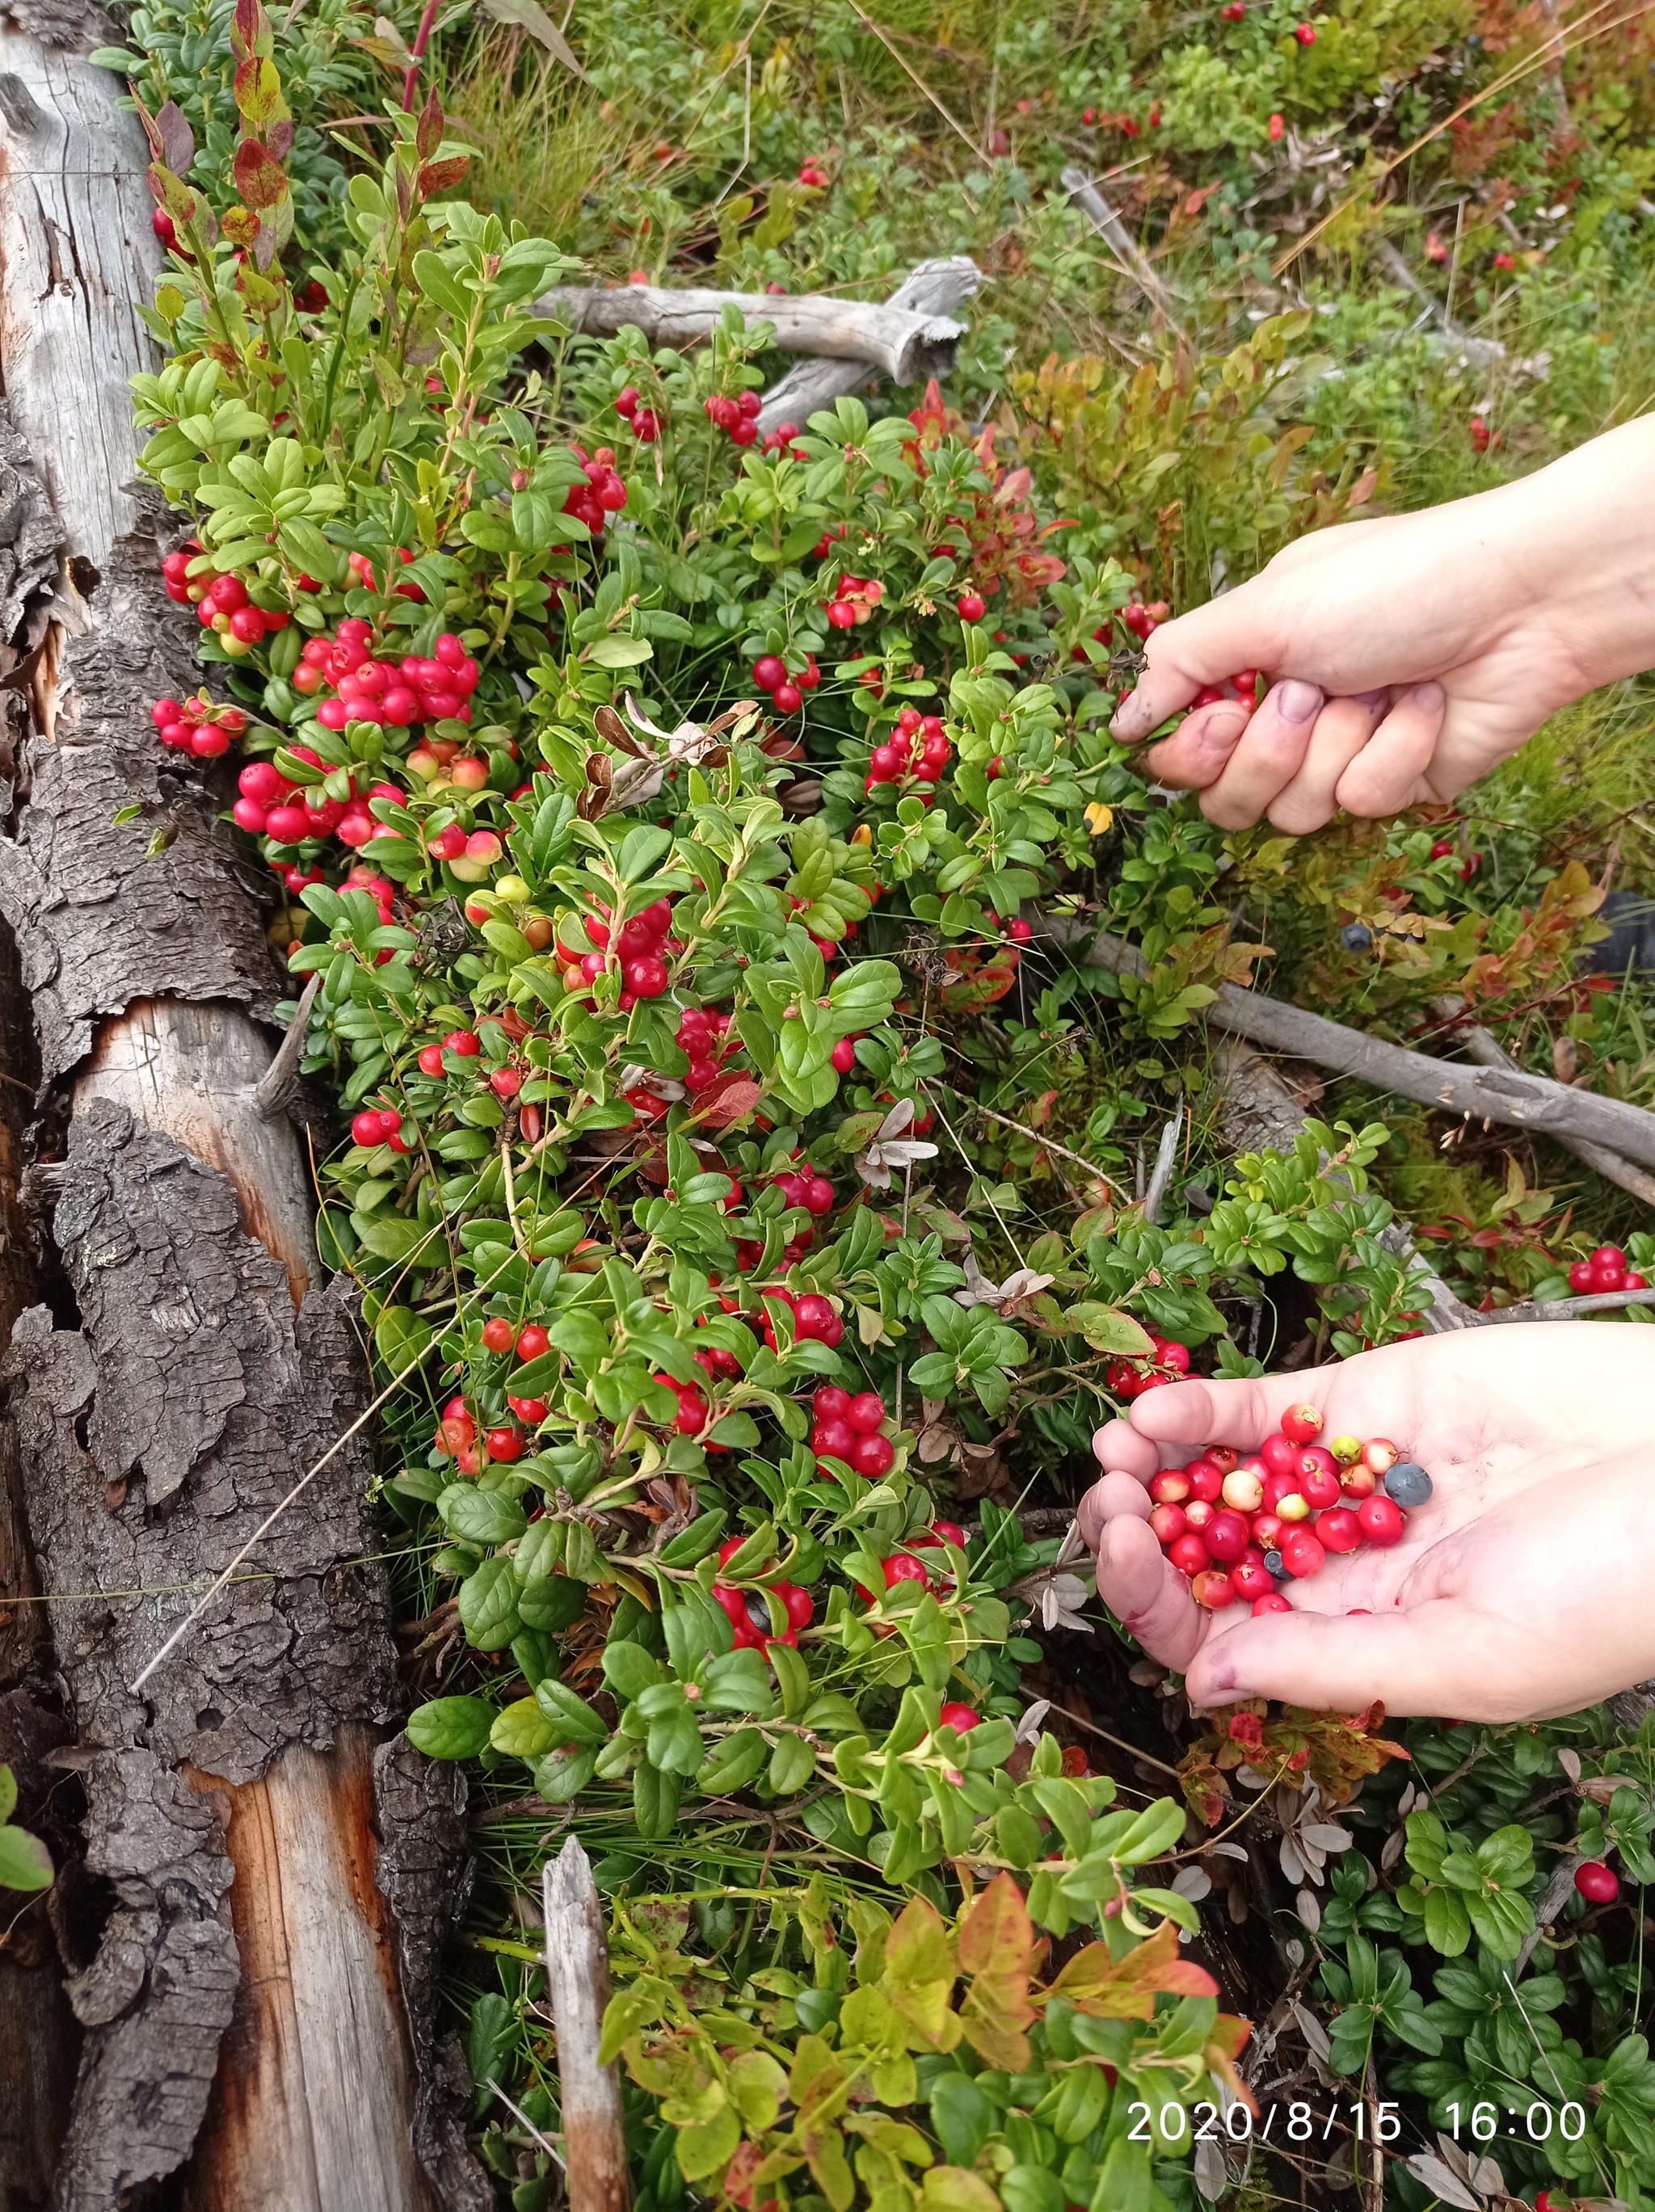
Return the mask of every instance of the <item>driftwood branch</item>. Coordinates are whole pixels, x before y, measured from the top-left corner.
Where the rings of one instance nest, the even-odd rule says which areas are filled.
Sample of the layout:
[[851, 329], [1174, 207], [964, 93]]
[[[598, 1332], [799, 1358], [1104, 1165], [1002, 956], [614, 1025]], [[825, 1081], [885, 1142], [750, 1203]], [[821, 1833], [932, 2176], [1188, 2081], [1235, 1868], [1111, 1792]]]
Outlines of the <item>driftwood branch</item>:
[[[1655, 1178], [1608, 1147], [1578, 1136], [1561, 1134], [1555, 1139], [1602, 1176], [1649, 1206], [1655, 1206]], [[1453, 1024], [1456, 1036], [1473, 1060], [1483, 1066], [1514, 1072], [1518, 1065], [1484, 1026], [1467, 1019], [1462, 1002], [1451, 998], [1434, 1001], [1433, 1010], [1441, 1020]]]
[[1136, 283], [1177, 336], [1188, 339], [1179, 321], [1171, 293], [1096, 183], [1082, 169], [1073, 166], [1062, 171], [1061, 183], [1110, 249], [1123, 274]]
[[[1208, 1023], [1245, 1037], [1256, 1045], [1309, 1060], [1439, 1110], [1517, 1126], [1551, 1138], [1583, 1137], [1655, 1169], [1655, 1116], [1638, 1107], [1516, 1070], [1452, 1064], [1376, 1039], [1299, 1007], [1226, 983], [1205, 1012]], [[1058, 943], [1080, 948], [1086, 964], [1141, 979], [1148, 969], [1139, 949], [1079, 918], [1054, 915], [1035, 922]]]
[[721, 324], [726, 308], [735, 307], [750, 324], [762, 321], [775, 326], [774, 344], [781, 350], [865, 364], [901, 386], [951, 372], [964, 326], [946, 314], [914, 312], [891, 303], [866, 303], [818, 295], [751, 295], [697, 288], [630, 286], [612, 289], [557, 288], [537, 301], [534, 310], [587, 336], [611, 337], [626, 327], [636, 327], [653, 345], [678, 346], [707, 336]]
[[626, 2212], [630, 2201], [620, 2081], [617, 2068], [598, 2063], [604, 2015], [611, 1991], [605, 1920], [587, 1856], [572, 1836], [543, 1871], [543, 1895], [548, 1997], [555, 2025], [569, 2212]]
[[[868, 381], [875, 370], [869, 362], [817, 357], [800, 360], [765, 396], [758, 424], [766, 433], [788, 419], [804, 425], [813, 412], [831, 408], [837, 398], [854, 392]], [[928, 260], [917, 265], [885, 304], [885, 309], [927, 317], [952, 319], [972, 299], [983, 282], [981, 270], [968, 257]]]

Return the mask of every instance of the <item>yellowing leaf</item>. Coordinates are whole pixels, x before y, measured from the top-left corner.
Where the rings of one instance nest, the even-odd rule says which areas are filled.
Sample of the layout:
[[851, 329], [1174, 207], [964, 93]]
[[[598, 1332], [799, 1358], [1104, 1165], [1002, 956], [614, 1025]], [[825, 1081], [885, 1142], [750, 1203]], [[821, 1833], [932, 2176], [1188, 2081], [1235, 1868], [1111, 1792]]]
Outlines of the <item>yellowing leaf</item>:
[[921, 2196], [922, 2212], [1001, 2212], [1001, 2200], [992, 2187], [979, 2174], [963, 2167], [946, 2166], [932, 2167], [924, 2176]]
[[1178, 1957], [1177, 1931], [1168, 1921], [1149, 1939], [1117, 1962], [1102, 1942], [1089, 1945], [1067, 1964], [1046, 1992], [1048, 1999], [1059, 1996], [1081, 2012], [1098, 2018], [1150, 2019], [1157, 1994], [1162, 1992], [1182, 1996], [1211, 1996], [1218, 1994], [1218, 1984], [1202, 1967]]

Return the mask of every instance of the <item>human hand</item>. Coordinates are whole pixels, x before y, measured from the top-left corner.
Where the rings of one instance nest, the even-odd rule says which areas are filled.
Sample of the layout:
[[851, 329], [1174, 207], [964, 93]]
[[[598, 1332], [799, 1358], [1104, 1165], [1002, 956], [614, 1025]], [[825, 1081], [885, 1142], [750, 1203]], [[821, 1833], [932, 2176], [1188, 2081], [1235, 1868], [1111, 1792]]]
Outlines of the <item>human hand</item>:
[[1519, 748], [1556, 709], [1604, 682], [1655, 663], [1655, 625], [1646, 590], [1655, 471], [1655, 427], [1640, 422], [1596, 441], [1532, 477], [1433, 509], [1320, 530], [1288, 545], [1255, 578], [1152, 633], [1144, 673], [1114, 718], [1115, 733], [1135, 743], [1233, 670], [1257, 666], [1277, 680], [1253, 716], [1232, 700], [1196, 709], [1148, 757], [1149, 772], [1164, 782], [1202, 790], [1203, 811], [1224, 828], [1242, 828], [1266, 816], [1277, 829], [1299, 835], [1321, 826], [1338, 810], [1379, 817], [1427, 800], [1446, 801]]
[[[1329, 1368], [1250, 1381], [1184, 1381], [1147, 1394], [1093, 1438], [1104, 1474], [1080, 1505], [1080, 1532], [1097, 1553], [1099, 1595], [1152, 1656], [1183, 1674], [1192, 1704], [1211, 1707], [1261, 1696], [1321, 1709], [1355, 1711], [1381, 1699], [1389, 1711], [1506, 1723], [1573, 1713], [1655, 1674], [1655, 1494], [1650, 1478], [1649, 1406], [1655, 1402], [1655, 1329], [1539, 1322], [1470, 1329], [1388, 1346]], [[1208, 1442], [1255, 1450], [1292, 1403], [1321, 1407], [1327, 1433], [1388, 1437], [1432, 1474], [1435, 1490], [1396, 1546], [1329, 1556], [1317, 1577], [1281, 1585], [1295, 1611], [1255, 1618], [1243, 1601], [1217, 1613], [1201, 1611], [1148, 1527], [1148, 1483], [1161, 1467], [1183, 1464]]]

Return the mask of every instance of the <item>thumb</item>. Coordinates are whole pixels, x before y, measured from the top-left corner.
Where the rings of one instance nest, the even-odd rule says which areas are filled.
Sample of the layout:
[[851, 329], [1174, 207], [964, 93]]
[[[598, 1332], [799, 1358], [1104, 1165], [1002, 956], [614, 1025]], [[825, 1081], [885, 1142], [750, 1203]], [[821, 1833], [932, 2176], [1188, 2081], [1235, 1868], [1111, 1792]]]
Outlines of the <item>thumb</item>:
[[1191, 701], [1203, 686], [1220, 682], [1244, 667], [1275, 669], [1281, 649], [1275, 621], [1266, 614], [1275, 592], [1255, 579], [1153, 630], [1146, 646], [1147, 665], [1133, 692], [1123, 701], [1110, 725], [1115, 736], [1135, 743]]
[[1261, 1697], [1319, 1710], [1356, 1712], [1380, 1700], [1389, 1712], [1402, 1715], [1453, 1714], [1471, 1717], [1500, 1705], [1497, 1686], [1506, 1663], [1494, 1647], [1504, 1640], [1498, 1627], [1451, 1600], [1435, 1600], [1415, 1607], [1369, 1615], [1327, 1614], [1306, 1610], [1258, 1616], [1206, 1643], [1190, 1664], [1185, 1686], [1192, 1705], [1207, 1708]]

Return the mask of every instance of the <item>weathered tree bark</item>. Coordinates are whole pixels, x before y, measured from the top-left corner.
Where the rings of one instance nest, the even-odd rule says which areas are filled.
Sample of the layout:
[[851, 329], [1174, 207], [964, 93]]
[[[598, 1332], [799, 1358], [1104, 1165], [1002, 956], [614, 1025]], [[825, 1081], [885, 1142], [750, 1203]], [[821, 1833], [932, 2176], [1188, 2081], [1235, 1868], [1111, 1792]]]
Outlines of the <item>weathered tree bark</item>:
[[[766, 433], [788, 420], [805, 425], [812, 412], [832, 408], [837, 398], [855, 392], [877, 373], [870, 362], [807, 356], [794, 364], [765, 395], [757, 422]], [[917, 265], [885, 303], [885, 308], [930, 317], [954, 318], [976, 294], [983, 279], [976, 264], [965, 256], [926, 261]]]
[[[362, 1448], [341, 1451], [137, 1697], [128, 1686], [204, 1587], [364, 1404], [365, 1349], [347, 1285], [319, 1280], [305, 1163], [291, 1125], [253, 1110], [280, 982], [245, 865], [216, 821], [219, 800], [151, 738], [147, 702], [194, 684], [189, 624], [161, 592], [157, 511], [129, 490], [136, 453], [125, 383], [147, 344], [131, 307], [154, 270], [142, 142], [109, 75], [14, 30], [0, 33], [0, 362], [10, 416], [0, 427], [0, 526], [18, 577], [0, 616], [0, 685], [28, 684], [29, 722], [0, 837], [0, 917], [17, 939], [38, 1048], [35, 1189], [50, 1189], [61, 1297], [21, 1312], [4, 1364], [8, 1417], [87, 1802], [85, 1863], [114, 1899], [94, 1953], [69, 1984], [85, 2040], [53, 2200], [65, 2212], [105, 2212], [170, 2175], [168, 2200], [198, 2212], [409, 2212], [492, 2202], [440, 2079], [430, 2014], [439, 1928], [465, 1892], [464, 1837], [453, 1770], [429, 1782], [392, 1728], [400, 1705]], [[41, 583], [41, 538], [63, 556]], [[41, 455], [45, 497], [24, 456]]]

